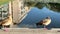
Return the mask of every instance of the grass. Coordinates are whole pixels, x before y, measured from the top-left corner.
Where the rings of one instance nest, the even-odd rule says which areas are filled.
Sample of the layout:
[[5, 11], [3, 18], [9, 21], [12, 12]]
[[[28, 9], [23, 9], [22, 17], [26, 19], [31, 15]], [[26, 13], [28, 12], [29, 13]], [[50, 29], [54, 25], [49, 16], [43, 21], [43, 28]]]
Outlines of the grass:
[[4, 4], [9, 2], [11, 0], [0, 0], [0, 5]]

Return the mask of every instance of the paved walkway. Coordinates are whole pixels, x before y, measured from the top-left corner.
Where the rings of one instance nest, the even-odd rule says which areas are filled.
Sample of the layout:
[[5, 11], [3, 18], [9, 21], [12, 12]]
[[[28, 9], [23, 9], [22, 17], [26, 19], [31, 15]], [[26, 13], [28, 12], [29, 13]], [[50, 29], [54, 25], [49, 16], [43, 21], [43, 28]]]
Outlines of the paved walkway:
[[6, 32], [2, 30], [0, 30], [0, 34], [60, 34], [60, 30], [58, 29], [59, 30], [54, 29], [50, 30], [39, 29], [35, 29], [23, 28], [15, 28], [11, 29], [11, 27], [8, 32]]

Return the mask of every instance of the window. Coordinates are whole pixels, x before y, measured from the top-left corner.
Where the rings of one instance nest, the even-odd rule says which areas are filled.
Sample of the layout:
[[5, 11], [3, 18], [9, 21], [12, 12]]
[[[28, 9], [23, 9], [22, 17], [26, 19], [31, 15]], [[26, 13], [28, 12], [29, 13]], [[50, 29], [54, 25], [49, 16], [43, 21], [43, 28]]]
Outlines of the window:
[[25, 10], [24, 6], [25, 8], [24, 1], [22, 0], [20, 0], [20, 10], [21, 8], [20, 12], [21, 10], [21, 14], [22, 16], [25, 12]]
[[5, 20], [3, 19], [7, 18], [8, 14], [8, 10], [9, 12], [8, 8], [8, 4], [4, 4], [0, 9], [0, 20]]
[[21, 9], [21, 14], [24, 14], [25, 12], [25, 8]]

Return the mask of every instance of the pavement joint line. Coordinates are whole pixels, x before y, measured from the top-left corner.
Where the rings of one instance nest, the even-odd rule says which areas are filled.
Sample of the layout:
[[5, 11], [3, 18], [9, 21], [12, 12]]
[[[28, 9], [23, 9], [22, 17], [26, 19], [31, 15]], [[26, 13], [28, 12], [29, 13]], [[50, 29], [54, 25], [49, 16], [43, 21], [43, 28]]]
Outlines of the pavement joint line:
[[[28, 28], [6, 28], [8, 29], [22, 29], [33, 30], [43, 30], [43, 28], [35, 28], [37, 29], [31, 28], [32, 29]], [[50, 30], [60, 30], [60, 28], [53, 28]], [[1, 28], [4, 29], [5, 29], [5, 28]]]

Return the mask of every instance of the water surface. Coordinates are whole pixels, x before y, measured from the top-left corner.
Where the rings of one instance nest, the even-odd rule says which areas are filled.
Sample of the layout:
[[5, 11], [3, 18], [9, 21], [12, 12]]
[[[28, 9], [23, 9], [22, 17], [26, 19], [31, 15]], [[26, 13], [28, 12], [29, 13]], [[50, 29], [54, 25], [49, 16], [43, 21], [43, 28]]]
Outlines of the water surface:
[[[52, 21], [47, 27], [56, 28], [60, 28], [60, 13], [56, 12], [53, 11], [48, 9], [49, 8], [44, 7], [43, 9], [38, 9], [37, 7], [33, 7], [35, 8], [32, 8], [25, 19], [18, 25], [19, 27], [28, 28], [34, 28], [35, 27], [36, 28], [37, 27], [36, 24], [37, 23], [42, 20], [48, 16], [50, 16], [50, 17]], [[42, 27], [44, 26], [40, 26], [38, 27]]]

